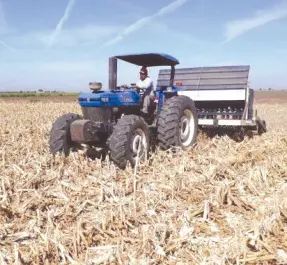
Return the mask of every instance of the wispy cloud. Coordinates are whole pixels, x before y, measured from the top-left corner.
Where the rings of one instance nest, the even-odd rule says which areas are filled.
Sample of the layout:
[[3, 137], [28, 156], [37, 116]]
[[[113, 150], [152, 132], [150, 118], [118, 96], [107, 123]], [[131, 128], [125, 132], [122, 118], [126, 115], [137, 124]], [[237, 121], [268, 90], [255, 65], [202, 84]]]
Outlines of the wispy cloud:
[[[4, 7], [2, 0], [0, 0], [0, 36], [6, 33], [7, 29], [7, 25], [5, 12]], [[11, 50], [15, 51], [16, 49], [8, 44], [7, 42], [2, 39], [0, 39], [0, 46], [3, 46], [8, 49]]]
[[[66, 49], [67, 48], [92, 47], [96, 45], [105, 39], [109, 38], [118, 31], [122, 29], [122, 27], [118, 25], [96, 25], [89, 24], [79, 27], [75, 27], [67, 29], [62, 29], [61, 34], [57, 38], [57, 47]], [[22, 48], [34, 49], [35, 50], [39, 48], [42, 49], [43, 45], [45, 46], [49, 43], [51, 36], [51, 31], [36, 31], [34, 32], [30, 32], [25, 34], [10, 36], [5, 39], [11, 43], [20, 43]]]
[[160, 9], [155, 15], [155, 17], [163, 15], [165, 15], [174, 11], [180, 7], [186, 2], [188, 1], [186, 0], [177, 0], [168, 5]]
[[69, 0], [68, 4], [66, 8], [63, 16], [59, 21], [55, 29], [50, 38], [50, 40], [47, 44], [48, 47], [52, 47], [54, 44], [57, 38], [60, 34], [62, 30], [64, 23], [68, 20], [74, 5], [75, 5], [76, 1], [77, 0]]
[[4, 7], [2, 0], [0, 0], [0, 34], [4, 33], [6, 30], [7, 26], [5, 14]]
[[8, 43], [3, 40], [0, 40], [0, 45], [1, 45], [10, 50], [15, 51], [16, 51], [16, 49], [8, 44]]
[[228, 42], [256, 28], [267, 24], [271, 22], [282, 18], [286, 16], [287, 16], [287, 6], [286, 2], [279, 5], [275, 5], [272, 9], [260, 10], [256, 11], [254, 15], [252, 17], [231, 21], [226, 24], [225, 31], [225, 39], [224, 43]]
[[140, 19], [134, 23], [125, 28], [122, 32], [115, 37], [108, 41], [103, 44], [102, 46], [106, 46], [110, 45], [115, 44], [121, 41], [127, 36], [132, 33], [139, 30], [140, 28], [149, 23], [154, 19], [160, 16], [166, 15], [167, 14], [173, 12], [184, 4], [187, 0], [177, 0], [162, 8], [157, 12], [154, 14], [150, 16], [146, 16], [146, 17]]

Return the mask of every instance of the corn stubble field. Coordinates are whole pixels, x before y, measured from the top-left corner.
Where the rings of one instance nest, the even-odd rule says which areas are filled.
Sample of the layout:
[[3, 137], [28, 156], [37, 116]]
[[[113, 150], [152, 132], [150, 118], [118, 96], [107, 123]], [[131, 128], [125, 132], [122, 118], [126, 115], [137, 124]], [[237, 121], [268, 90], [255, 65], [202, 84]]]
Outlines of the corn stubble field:
[[98, 160], [91, 160], [85, 156], [85, 152], [74, 153], [65, 159], [58, 156], [54, 158], [49, 154], [47, 143], [52, 122], [60, 115], [67, 112], [81, 112], [76, 101], [59, 102], [19, 100], [0, 100], [0, 107], [0, 181], [0, 264], [7, 264], [192, 264], [287, 264], [287, 133], [287, 101], [269, 103], [259, 97], [255, 105], [261, 118], [266, 120], [269, 131], [265, 134], [237, 143], [225, 136], [209, 138], [201, 133], [198, 138], [198, 145], [191, 151], [175, 154], [158, 151], [153, 155], [149, 165], [144, 165], [135, 171], [129, 168], [125, 171], [118, 170], [106, 160], [103, 164]]

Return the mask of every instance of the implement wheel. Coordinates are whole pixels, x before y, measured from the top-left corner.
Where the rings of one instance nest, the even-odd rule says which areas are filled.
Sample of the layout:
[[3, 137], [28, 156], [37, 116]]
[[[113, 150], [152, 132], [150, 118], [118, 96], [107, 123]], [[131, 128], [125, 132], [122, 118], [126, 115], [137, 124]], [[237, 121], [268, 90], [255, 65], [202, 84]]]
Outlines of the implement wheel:
[[262, 135], [262, 134], [267, 132], [267, 125], [265, 120], [262, 120], [258, 118], [257, 122], [258, 128], [258, 134], [261, 135]]
[[191, 146], [195, 143], [197, 137], [198, 129], [198, 120], [197, 111], [194, 103], [189, 97], [183, 96], [174, 96], [165, 102], [162, 110], [159, 115], [158, 126], [158, 137], [159, 145], [161, 149], [166, 150], [174, 146], [178, 146], [184, 150]]
[[126, 115], [121, 118], [116, 125], [110, 138], [109, 141], [110, 158], [113, 163], [117, 165], [121, 169], [125, 169], [128, 162], [130, 163], [133, 168], [136, 164], [136, 159], [138, 154], [139, 161], [146, 160], [148, 156], [150, 145], [150, 137], [149, 128], [147, 124], [144, 119], [138, 116], [134, 115]]

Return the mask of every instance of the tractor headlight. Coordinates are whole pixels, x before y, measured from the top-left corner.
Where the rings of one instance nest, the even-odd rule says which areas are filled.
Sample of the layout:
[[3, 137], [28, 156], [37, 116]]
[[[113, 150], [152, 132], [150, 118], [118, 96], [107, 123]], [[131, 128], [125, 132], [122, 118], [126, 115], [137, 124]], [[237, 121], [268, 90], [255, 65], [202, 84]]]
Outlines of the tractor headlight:
[[109, 102], [109, 97], [102, 97], [101, 100], [103, 102]]

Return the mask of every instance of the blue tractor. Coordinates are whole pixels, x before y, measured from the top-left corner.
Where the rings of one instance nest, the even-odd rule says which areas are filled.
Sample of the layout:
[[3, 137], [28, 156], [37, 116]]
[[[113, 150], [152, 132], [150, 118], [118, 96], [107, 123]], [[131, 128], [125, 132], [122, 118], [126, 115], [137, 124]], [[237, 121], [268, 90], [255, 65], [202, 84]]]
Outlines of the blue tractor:
[[[51, 153], [55, 154], [58, 152], [68, 156], [71, 150], [76, 150], [84, 144], [90, 147], [100, 147], [107, 150], [111, 161], [119, 168], [125, 169], [129, 162], [133, 168], [136, 164], [136, 159], [147, 158], [151, 149], [151, 143], [154, 142], [159, 145], [161, 149], [166, 150], [175, 147], [179, 147], [185, 150], [194, 144], [197, 138], [198, 126], [198, 121], [197, 110], [193, 101], [190, 97], [176, 94], [182, 87], [174, 85], [174, 80], [175, 66], [180, 62], [175, 58], [167, 54], [149, 53], [143, 54], [136, 54], [116, 56], [109, 58], [109, 90], [102, 90], [101, 83], [90, 83], [91, 93], [80, 93], [78, 99], [80, 105], [82, 110], [82, 115], [71, 113], [65, 114], [56, 119], [51, 128], [49, 144]], [[140, 110], [143, 102], [144, 93], [131, 86], [124, 88], [117, 86], [117, 61], [118, 59], [140, 66], [152, 67], [155, 66], [169, 66], [171, 69], [167, 86], [156, 87], [155, 92], [156, 96], [154, 101], [151, 105], [148, 117], [142, 115]]]

